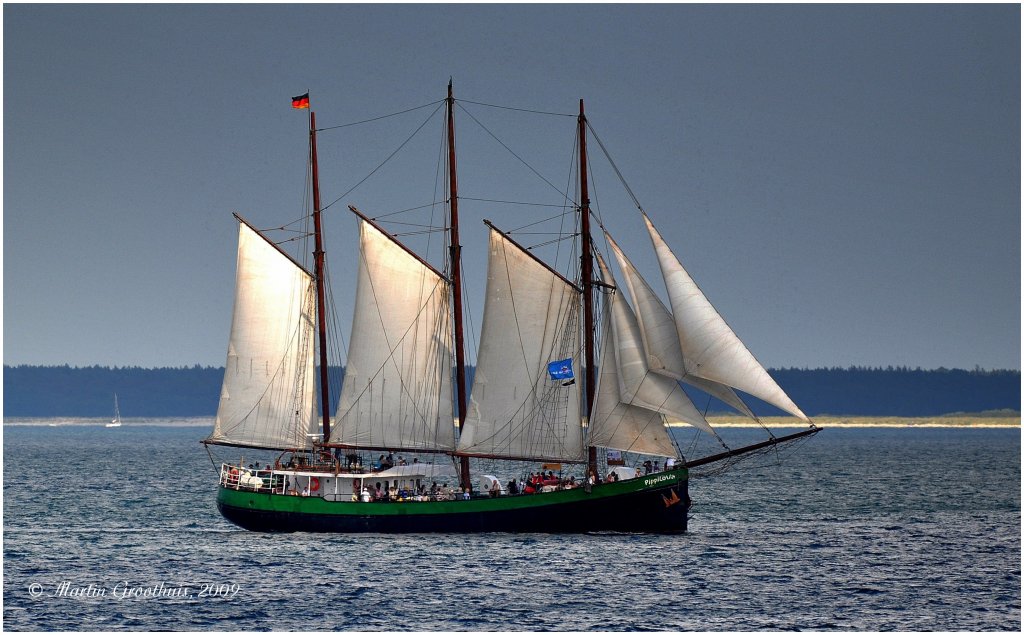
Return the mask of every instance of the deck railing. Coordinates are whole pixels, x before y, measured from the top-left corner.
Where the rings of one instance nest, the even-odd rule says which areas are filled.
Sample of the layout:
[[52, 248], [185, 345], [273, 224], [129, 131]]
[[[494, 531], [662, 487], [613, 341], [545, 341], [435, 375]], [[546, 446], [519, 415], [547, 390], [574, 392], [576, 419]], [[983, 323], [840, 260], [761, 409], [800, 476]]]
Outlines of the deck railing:
[[[224, 463], [221, 467], [219, 482], [222, 487], [231, 489], [284, 495], [288, 494], [319, 497], [331, 502], [346, 502], [356, 500], [347, 482], [342, 489], [335, 490], [341, 480], [321, 481], [324, 477], [331, 478], [330, 472], [322, 476], [304, 475], [297, 475], [290, 470], [258, 469]], [[457, 491], [447, 489], [426, 495], [417, 495], [411, 492], [403, 497], [395, 487], [389, 487], [386, 501], [414, 501], [463, 500], [463, 495]], [[561, 483], [557, 485], [545, 484], [537, 489], [537, 493], [547, 492], [585, 486], [582, 482], [574, 482], [570, 484]], [[535, 490], [528, 489], [513, 495], [531, 495]], [[474, 498], [487, 497], [488, 492], [475, 493]], [[374, 490], [370, 488], [371, 500], [375, 502], [379, 500], [374, 497]], [[373, 477], [369, 474], [356, 477], [360, 480]], [[509, 496], [508, 492], [502, 489], [500, 495]], [[356, 475], [348, 474], [339, 478], [349, 478]], [[315, 491], [311, 491], [310, 484], [317, 486]], [[316, 483], [312, 483], [312, 479], [317, 479]]]
[[220, 474], [220, 485], [226, 488], [284, 494], [287, 486], [287, 480], [284, 474], [276, 473], [272, 470], [251, 469], [222, 463]]

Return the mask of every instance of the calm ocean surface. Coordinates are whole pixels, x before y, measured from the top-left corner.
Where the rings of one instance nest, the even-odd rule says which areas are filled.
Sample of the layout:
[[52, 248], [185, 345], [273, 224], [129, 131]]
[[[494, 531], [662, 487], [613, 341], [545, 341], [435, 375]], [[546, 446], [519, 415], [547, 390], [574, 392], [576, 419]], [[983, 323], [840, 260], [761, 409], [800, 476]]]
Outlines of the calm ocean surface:
[[[827, 429], [791, 452], [762, 456], [723, 475], [692, 480], [690, 533], [679, 536], [613, 535], [262, 535], [239, 530], [222, 519], [215, 507], [216, 472], [200, 441], [209, 428], [158, 421], [132, 425], [116, 429], [95, 425], [3, 425], [4, 493], [3, 627], [8, 630], [469, 630], [670, 630], [1019, 631], [1021, 624], [1021, 433], [1019, 429]], [[756, 430], [728, 429], [722, 435], [733, 445], [762, 438]], [[238, 458], [238, 450], [220, 450], [218, 458]], [[198, 597], [205, 584], [215, 596]], [[192, 597], [174, 597], [185, 586]]]

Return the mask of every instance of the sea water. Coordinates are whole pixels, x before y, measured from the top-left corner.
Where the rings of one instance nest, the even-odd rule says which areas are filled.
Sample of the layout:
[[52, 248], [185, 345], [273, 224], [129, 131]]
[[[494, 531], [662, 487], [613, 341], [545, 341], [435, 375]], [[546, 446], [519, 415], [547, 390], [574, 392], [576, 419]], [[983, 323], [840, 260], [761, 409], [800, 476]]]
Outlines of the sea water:
[[[4, 427], [3, 627], [9, 630], [539, 630], [913, 630], [1019, 631], [1021, 624], [1020, 429], [827, 429], [791, 451], [766, 454], [722, 474], [691, 480], [693, 504], [688, 534], [671, 536], [614, 534], [354, 535], [262, 534], [243, 531], [223, 520], [215, 506], [217, 470], [200, 442], [209, 428], [160, 420], [107, 429], [99, 422], [24, 421]], [[754, 430], [729, 430], [722, 433], [735, 446], [759, 436]], [[237, 460], [239, 451], [220, 449], [222, 457]]]

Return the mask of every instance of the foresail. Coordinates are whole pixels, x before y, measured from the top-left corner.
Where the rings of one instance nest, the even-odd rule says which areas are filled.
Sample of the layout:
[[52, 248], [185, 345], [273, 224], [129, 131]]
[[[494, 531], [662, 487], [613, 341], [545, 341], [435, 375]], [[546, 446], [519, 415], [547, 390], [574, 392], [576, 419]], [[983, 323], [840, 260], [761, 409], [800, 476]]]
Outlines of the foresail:
[[[617, 368], [619, 400], [625, 404], [641, 407], [665, 415], [669, 423], [686, 423], [709, 433], [714, 431], [676, 381], [666, 376], [650, 371], [636, 318], [621, 292], [617, 288], [608, 299], [612, 337], [610, 342]], [[614, 278], [599, 255], [597, 259], [603, 281], [614, 285]]]
[[485, 305], [478, 359], [467, 416], [458, 447], [460, 453], [481, 456], [562, 461], [581, 461], [585, 459], [577, 381], [550, 378], [547, 368], [550, 362], [571, 359], [579, 370], [579, 290], [492, 227], [489, 240], [490, 251]]
[[451, 333], [449, 309], [450, 290], [448, 281], [367, 220], [360, 220], [360, 255], [355, 306], [344, 381], [331, 442], [356, 447], [435, 451], [450, 451], [455, 447], [451, 379]]
[[280, 449], [310, 447], [310, 435], [318, 432], [319, 424], [315, 402], [314, 353], [315, 291], [312, 276], [244, 222], [240, 222], [236, 275], [236, 291], [230, 339], [220, 399], [213, 432], [207, 440], [211, 443]]
[[804, 420], [810, 421], [777, 384], [736, 335], [703, 294], [649, 220], [643, 215], [658, 258], [670, 301], [682, 352], [693, 375], [744, 391]]
[[647, 363], [652, 371], [680, 380], [713, 396], [754, 420], [758, 419], [743, 400], [728, 386], [694, 375], [697, 369], [684, 358], [675, 321], [671, 313], [606, 231], [606, 237], [623, 273], [636, 309], [636, 319], [647, 356]]
[[602, 330], [601, 356], [597, 394], [589, 422], [589, 443], [594, 446], [639, 453], [669, 457], [679, 455], [664, 424], [664, 417], [659, 413], [623, 402], [619, 389], [619, 380], [610, 324], [610, 315], [606, 313]]

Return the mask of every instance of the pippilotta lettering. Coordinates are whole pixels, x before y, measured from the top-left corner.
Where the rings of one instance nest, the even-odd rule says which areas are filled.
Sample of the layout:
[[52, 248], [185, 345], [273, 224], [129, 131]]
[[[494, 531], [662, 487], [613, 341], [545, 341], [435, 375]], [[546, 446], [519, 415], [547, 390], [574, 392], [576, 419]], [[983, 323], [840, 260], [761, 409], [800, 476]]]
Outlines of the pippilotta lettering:
[[666, 481], [675, 480], [675, 475], [668, 474], [644, 479], [644, 485], [648, 486], [652, 485]]

